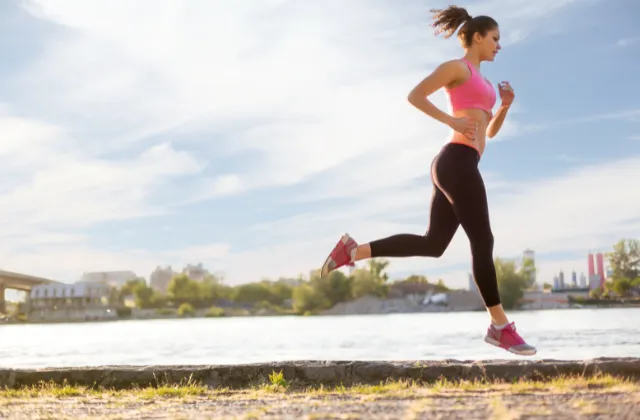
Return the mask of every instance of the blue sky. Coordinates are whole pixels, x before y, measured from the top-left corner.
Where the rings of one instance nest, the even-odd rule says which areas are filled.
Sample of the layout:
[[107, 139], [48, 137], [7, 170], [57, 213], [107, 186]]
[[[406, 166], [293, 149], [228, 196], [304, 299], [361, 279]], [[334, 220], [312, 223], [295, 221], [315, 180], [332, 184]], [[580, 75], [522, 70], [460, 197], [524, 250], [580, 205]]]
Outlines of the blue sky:
[[[449, 4], [441, 1], [343, 0], [148, 1], [29, 0], [0, 3], [0, 168], [0, 256], [2, 268], [74, 282], [85, 271], [132, 269], [145, 278], [156, 266], [203, 262], [212, 271], [223, 273], [230, 284], [295, 275], [317, 268], [345, 230], [362, 242], [401, 232], [423, 233], [427, 227], [431, 186], [428, 171], [432, 159], [445, 142], [449, 129], [421, 114], [406, 102], [408, 91], [442, 61], [461, 56], [458, 40], [433, 37], [428, 9]], [[508, 79], [516, 91], [516, 101], [501, 134], [490, 141], [481, 164], [488, 190], [497, 256], [516, 257], [528, 246], [537, 252], [540, 281], [549, 281], [558, 269], [585, 271], [588, 250], [607, 250], [620, 237], [638, 237], [640, 230], [640, 197], [634, 184], [640, 177], [640, 88], [637, 78], [640, 53], [640, 32], [633, 17], [640, 15], [640, 5], [630, 0], [484, 0], [464, 3], [472, 15], [489, 14], [500, 23], [504, 48], [495, 62], [482, 65], [482, 72], [495, 83]], [[394, 259], [390, 267], [393, 278], [415, 273], [443, 279], [453, 286], [466, 286], [470, 262], [469, 244], [461, 229], [442, 259]], [[440, 107], [447, 107], [441, 90], [431, 97]]]

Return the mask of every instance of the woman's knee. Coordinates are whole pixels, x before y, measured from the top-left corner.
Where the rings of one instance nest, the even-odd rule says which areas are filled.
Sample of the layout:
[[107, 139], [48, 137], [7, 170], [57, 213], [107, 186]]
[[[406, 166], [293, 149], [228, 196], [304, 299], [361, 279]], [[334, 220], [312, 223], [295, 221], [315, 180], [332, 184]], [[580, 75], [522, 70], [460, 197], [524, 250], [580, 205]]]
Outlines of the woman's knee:
[[422, 238], [423, 243], [422, 248], [425, 257], [429, 257], [438, 258], [442, 257], [448, 246], [450, 242], [442, 239], [441, 238], [437, 238], [432, 235], [425, 234]]
[[470, 242], [473, 253], [493, 253], [494, 243], [494, 237], [491, 231], [487, 231], [483, 232], [479, 232], [473, 235], [469, 235]]

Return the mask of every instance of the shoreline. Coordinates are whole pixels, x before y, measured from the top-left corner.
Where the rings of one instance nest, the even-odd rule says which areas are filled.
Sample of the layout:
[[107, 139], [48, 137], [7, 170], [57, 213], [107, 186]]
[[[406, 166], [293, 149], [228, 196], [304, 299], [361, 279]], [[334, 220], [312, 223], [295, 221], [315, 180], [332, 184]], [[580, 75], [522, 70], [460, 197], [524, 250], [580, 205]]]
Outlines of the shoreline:
[[484, 381], [549, 380], [567, 377], [595, 378], [608, 375], [640, 382], [640, 358], [598, 358], [586, 360], [501, 360], [476, 361], [468, 360], [420, 361], [322, 361], [318, 360], [228, 365], [115, 366], [80, 367], [76, 368], [0, 369], [0, 388], [17, 388], [35, 386], [44, 383], [59, 385], [99, 387], [114, 389], [129, 389], [138, 387], [171, 386], [198, 383], [209, 388], [224, 388], [235, 389], [248, 388], [269, 382], [271, 376], [281, 374], [282, 379], [295, 386], [347, 386], [364, 384], [375, 385], [388, 381], [414, 381], [428, 383], [444, 380], [453, 381]]
[[[450, 313], [473, 312], [484, 312], [484, 309], [467, 309], [461, 310], [421, 311], [399, 312], [363, 313], [322, 313], [306, 315], [306, 314], [285, 313], [281, 314], [274, 313], [266, 314], [224, 315], [215, 317], [204, 315], [181, 316], [176, 314], [166, 315], [143, 316], [137, 317], [133, 316], [129, 317], [82, 320], [76, 320], [70, 319], [66, 320], [36, 321], [4, 321], [0, 320], [0, 327], [4, 325], [32, 325], [86, 323], [97, 323], [130, 321], [181, 320], [209, 318], [215, 319], [220, 318], [257, 317], [305, 317], [309, 316], [314, 317], [359, 316], [366, 316], [406, 314], [437, 314]], [[559, 310], [620, 309], [635, 309], [640, 308], [640, 304], [620, 304], [618, 305], [591, 305], [580, 307], [568, 307], [548, 309], [514, 309], [508, 312], [518, 313], [521, 312], [533, 312]]]

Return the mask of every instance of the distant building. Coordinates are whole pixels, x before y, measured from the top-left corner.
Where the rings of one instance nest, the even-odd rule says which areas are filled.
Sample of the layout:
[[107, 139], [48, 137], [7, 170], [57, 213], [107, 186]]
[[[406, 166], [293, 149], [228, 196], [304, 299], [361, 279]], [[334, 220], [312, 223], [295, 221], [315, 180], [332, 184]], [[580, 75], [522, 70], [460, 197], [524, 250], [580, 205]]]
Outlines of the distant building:
[[523, 251], [522, 258], [522, 263], [524, 267], [525, 262], [529, 261], [531, 264], [525, 270], [529, 277], [531, 284], [535, 284], [536, 280], [535, 257], [535, 253], [532, 249], [527, 249]]
[[588, 298], [588, 290], [584, 289], [574, 289], [564, 290], [560, 289], [560, 290], [550, 292], [538, 291], [525, 291], [520, 302], [522, 309], [553, 309], [568, 308], [571, 306], [570, 297], [577, 298]]
[[581, 273], [580, 280], [580, 287], [583, 288], [587, 288], [587, 281], [586, 277], [584, 273]]
[[198, 263], [200, 264], [194, 265], [189, 264], [183, 268], [182, 274], [186, 274], [189, 279], [197, 281], [201, 281], [205, 278], [210, 275], [209, 271], [203, 268], [203, 263]]
[[115, 297], [114, 288], [104, 283], [81, 282], [83, 283], [66, 284], [62, 283], [37, 285], [32, 288], [27, 298], [27, 313], [29, 320], [36, 321], [95, 320], [117, 318], [117, 310], [118, 303]]
[[589, 289], [591, 289], [591, 290], [600, 288], [601, 286], [602, 281], [601, 280], [601, 276], [598, 274], [593, 274], [589, 279]]
[[477, 286], [472, 273], [469, 273], [468, 278], [468, 285], [469, 291], [474, 292], [478, 292]]
[[604, 258], [602, 253], [597, 253], [596, 256], [597, 270], [597, 274], [600, 275], [600, 282], [601, 280], [600, 286], [604, 286], [604, 285], [606, 278], [606, 274], [604, 270]]
[[135, 272], [128, 270], [124, 270], [120, 271], [93, 272], [84, 273], [78, 283], [92, 283], [96, 284], [100, 283], [109, 285], [116, 288], [120, 288], [128, 281], [137, 277]]
[[559, 289], [565, 289], [565, 283], [564, 274], [563, 270], [560, 270], [559, 277]]
[[173, 276], [177, 274], [173, 271], [171, 267], [162, 268], [158, 266], [155, 270], [151, 273], [149, 282], [152, 289], [162, 293], [167, 293], [169, 285]]

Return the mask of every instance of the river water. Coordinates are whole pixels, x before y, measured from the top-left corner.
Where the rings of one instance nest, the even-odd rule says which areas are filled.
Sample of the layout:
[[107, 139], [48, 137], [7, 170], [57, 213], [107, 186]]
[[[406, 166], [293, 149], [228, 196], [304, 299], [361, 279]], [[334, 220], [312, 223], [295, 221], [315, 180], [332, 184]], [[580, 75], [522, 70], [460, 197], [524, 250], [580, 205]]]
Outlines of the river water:
[[[254, 317], [127, 321], [96, 323], [9, 325], [0, 326], [0, 367], [19, 368], [119, 365], [231, 364], [291, 360], [432, 360], [444, 359], [475, 360], [523, 358], [485, 344], [482, 339], [488, 323], [485, 312], [454, 313], [400, 314], [353, 316], [292, 317]], [[640, 308], [623, 309], [586, 309], [513, 312], [511, 316], [524, 338], [539, 349], [534, 359], [588, 359], [598, 357], [627, 357], [640, 355]]]

